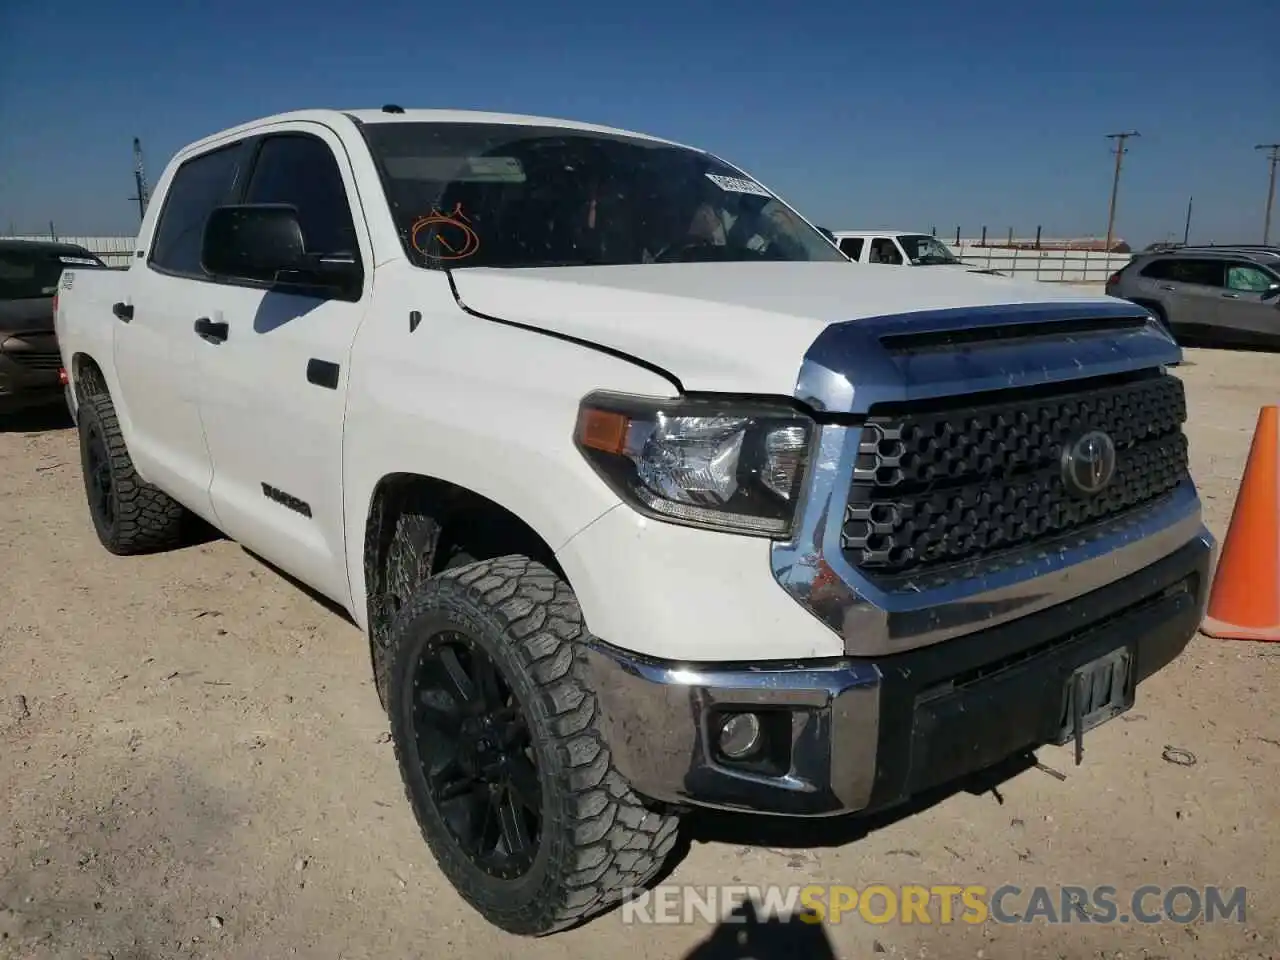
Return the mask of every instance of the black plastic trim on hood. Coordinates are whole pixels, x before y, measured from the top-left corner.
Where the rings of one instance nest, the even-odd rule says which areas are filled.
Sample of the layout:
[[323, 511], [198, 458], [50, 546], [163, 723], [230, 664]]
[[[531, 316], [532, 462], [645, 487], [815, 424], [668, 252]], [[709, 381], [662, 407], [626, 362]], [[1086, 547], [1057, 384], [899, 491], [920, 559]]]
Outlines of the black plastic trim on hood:
[[973, 394], [989, 390], [1006, 390], [1173, 365], [1183, 358], [1178, 344], [1128, 301], [1090, 299], [1019, 303], [903, 312], [832, 324], [822, 330], [805, 355], [794, 394], [805, 404], [831, 414], [864, 414], [878, 404]]
[[678, 378], [669, 371], [657, 365], [623, 351], [594, 342], [534, 325], [492, 316], [473, 309], [462, 300], [451, 270], [444, 269], [443, 272], [448, 279], [451, 292], [458, 306], [466, 313], [476, 318], [535, 333], [577, 345], [624, 361], [649, 371], [669, 381], [680, 394], [685, 394], [684, 387]]

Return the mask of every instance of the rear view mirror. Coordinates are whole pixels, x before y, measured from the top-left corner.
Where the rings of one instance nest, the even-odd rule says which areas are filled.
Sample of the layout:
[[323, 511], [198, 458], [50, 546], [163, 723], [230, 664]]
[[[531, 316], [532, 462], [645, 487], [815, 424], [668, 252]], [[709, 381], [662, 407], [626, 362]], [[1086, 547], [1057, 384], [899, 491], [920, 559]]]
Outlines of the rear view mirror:
[[205, 227], [201, 252], [202, 268], [213, 276], [269, 282], [274, 281], [280, 272], [303, 270], [307, 267], [305, 245], [296, 209], [288, 205], [263, 204], [226, 206], [213, 210]]

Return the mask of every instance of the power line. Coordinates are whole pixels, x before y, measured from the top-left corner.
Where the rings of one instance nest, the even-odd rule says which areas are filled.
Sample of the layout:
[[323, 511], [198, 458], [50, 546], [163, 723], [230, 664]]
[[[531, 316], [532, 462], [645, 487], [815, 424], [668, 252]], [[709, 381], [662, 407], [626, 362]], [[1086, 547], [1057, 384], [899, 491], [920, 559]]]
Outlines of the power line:
[[1277, 165], [1280, 161], [1280, 144], [1261, 144], [1254, 147], [1258, 150], [1269, 150], [1269, 186], [1265, 209], [1264, 220], [1263, 244], [1268, 245], [1272, 211], [1275, 191]]
[[1112, 245], [1117, 196], [1123, 156], [1126, 151], [1125, 142], [1128, 138], [1141, 136], [1137, 131], [1131, 131], [1110, 134], [1106, 137], [1117, 141], [1116, 154], [1116, 161], [1111, 195], [1106, 238], [1105, 252], [1110, 253]]

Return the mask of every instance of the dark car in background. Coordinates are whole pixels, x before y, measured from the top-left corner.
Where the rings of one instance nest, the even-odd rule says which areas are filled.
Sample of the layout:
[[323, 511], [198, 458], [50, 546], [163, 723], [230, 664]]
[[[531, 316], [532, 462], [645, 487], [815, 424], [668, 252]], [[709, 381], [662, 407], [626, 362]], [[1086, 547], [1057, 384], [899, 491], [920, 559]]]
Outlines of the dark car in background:
[[109, 269], [103, 260], [82, 246], [54, 241], [26, 240], [0, 240], [0, 414], [24, 406], [62, 400], [63, 390], [59, 374], [61, 362], [53, 325], [54, 299], [63, 269]]
[[1107, 280], [1106, 293], [1145, 307], [1181, 342], [1280, 348], [1280, 247], [1243, 245], [1198, 247], [1182, 246], [1143, 251]]

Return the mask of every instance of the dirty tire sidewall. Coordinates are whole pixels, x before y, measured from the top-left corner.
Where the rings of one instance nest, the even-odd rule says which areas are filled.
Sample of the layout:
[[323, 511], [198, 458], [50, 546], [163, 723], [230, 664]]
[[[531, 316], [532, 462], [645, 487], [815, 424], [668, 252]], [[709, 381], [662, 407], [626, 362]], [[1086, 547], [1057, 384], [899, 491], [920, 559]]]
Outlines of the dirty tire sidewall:
[[[639, 892], [663, 868], [677, 842], [677, 818], [647, 808], [614, 767], [598, 725], [599, 707], [587, 679], [579, 643], [588, 639], [577, 604], [568, 585], [545, 567], [524, 557], [512, 556], [460, 565], [426, 582], [397, 618], [390, 637], [391, 668], [389, 694], [393, 741], [408, 799], [432, 854], [459, 894], [491, 923], [516, 935], [540, 936], [576, 925], [618, 902], [628, 892]], [[535, 754], [543, 801], [539, 848], [528, 872], [513, 881], [493, 878], [482, 870], [459, 848], [428, 793], [418, 763], [411, 718], [413, 673], [419, 653], [434, 635], [452, 631], [467, 635], [488, 654], [523, 708]]]
[[[81, 465], [87, 504], [97, 536], [106, 549], [117, 555], [141, 554], [170, 548], [181, 544], [186, 512], [182, 506], [157, 488], [146, 482], [136, 473], [111, 402], [107, 396], [95, 394], [86, 397], [80, 406], [77, 427], [80, 443]], [[93, 488], [90, 449], [95, 442], [100, 443], [106, 458], [112, 514], [110, 518], [103, 516]]]
[[109, 549], [118, 540], [119, 515], [118, 502], [113, 483], [110, 495], [113, 502], [113, 516], [109, 519], [103, 516], [97, 500], [97, 493], [93, 486], [91, 457], [90, 450], [95, 441], [101, 442], [105, 455], [109, 456], [109, 447], [106, 441], [102, 420], [92, 404], [83, 404], [80, 409], [77, 424], [85, 497], [91, 519], [100, 542]]
[[389, 651], [391, 630], [400, 609], [407, 605], [430, 574], [430, 569], [440, 530], [437, 522], [425, 512], [406, 510], [398, 516], [385, 562], [383, 592], [380, 602], [387, 620], [380, 624], [374, 635], [374, 670], [375, 688], [384, 710], [390, 710], [389, 694], [391, 661]]

